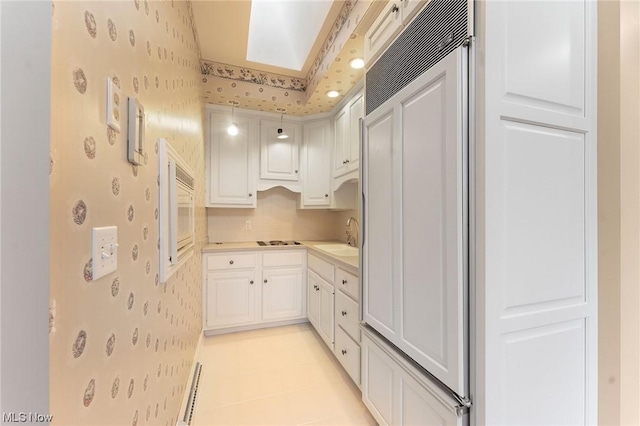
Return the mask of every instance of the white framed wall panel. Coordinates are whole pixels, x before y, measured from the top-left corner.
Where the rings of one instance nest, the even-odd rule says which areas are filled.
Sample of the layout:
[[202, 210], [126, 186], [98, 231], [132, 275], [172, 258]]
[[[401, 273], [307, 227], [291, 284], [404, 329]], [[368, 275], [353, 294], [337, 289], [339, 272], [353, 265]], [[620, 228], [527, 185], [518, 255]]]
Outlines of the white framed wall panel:
[[596, 0], [543, 0], [479, 2], [477, 10], [477, 100], [472, 189], [473, 240], [472, 251], [475, 326], [472, 352], [475, 356], [472, 395], [474, 406], [472, 424], [597, 424], [597, 248], [596, 87], [597, 55]]

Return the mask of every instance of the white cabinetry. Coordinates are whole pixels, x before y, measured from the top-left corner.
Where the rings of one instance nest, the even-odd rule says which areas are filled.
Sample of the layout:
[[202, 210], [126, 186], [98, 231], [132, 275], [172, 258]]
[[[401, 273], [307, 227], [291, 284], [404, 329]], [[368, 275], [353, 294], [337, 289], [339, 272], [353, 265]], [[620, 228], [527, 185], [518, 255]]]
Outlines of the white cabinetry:
[[364, 330], [362, 341], [362, 400], [380, 425], [424, 425], [461, 426], [468, 423], [468, 414], [458, 401], [454, 400], [431, 382], [427, 380], [421, 372], [399, 355], [376, 336], [370, 332]]
[[334, 286], [310, 269], [308, 271], [308, 304], [309, 320], [319, 334], [328, 346], [333, 350], [334, 344]]
[[308, 254], [308, 288], [309, 292], [308, 307], [308, 318], [328, 346], [333, 350], [335, 355], [344, 368], [358, 386], [360, 385], [360, 340], [359, 317], [359, 294], [358, 277], [346, 271], [336, 264], [312, 254]]
[[209, 137], [207, 155], [208, 186], [207, 207], [237, 207], [254, 208], [256, 204], [256, 177], [257, 166], [256, 145], [258, 128], [256, 119], [235, 115], [235, 122], [239, 131], [237, 135], [232, 136], [227, 133], [227, 128], [231, 123], [231, 117], [227, 114], [215, 112], [209, 112]]
[[302, 179], [301, 208], [308, 208], [319, 207], [328, 208], [331, 203], [331, 122], [328, 120], [323, 120], [310, 123], [304, 125], [303, 135], [302, 159], [301, 163], [302, 167]]
[[265, 252], [243, 252], [207, 253], [203, 255], [205, 283], [204, 308], [204, 331], [225, 330], [234, 330], [282, 324], [289, 322], [300, 322], [306, 318], [305, 291], [304, 281], [306, 269], [305, 249]]
[[[299, 129], [299, 125], [294, 123], [266, 120], [261, 120], [260, 125], [260, 175], [259, 190], [265, 190], [278, 185], [284, 186], [291, 190], [299, 192], [300, 188], [298, 183], [300, 179], [299, 160], [299, 146], [300, 142]], [[285, 139], [278, 139], [278, 129], [281, 128], [288, 137]]]
[[304, 251], [300, 250], [293, 252], [276, 252], [263, 254], [262, 271], [262, 320], [269, 321], [304, 317], [303, 290], [304, 286], [303, 277]]
[[205, 290], [205, 297], [206, 311], [204, 317], [204, 325], [206, 329], [212, 329], [253, 324], [256, 320], [256, 272], [257, 256], [253, 253], [227, 253], [219, 255], [205, 255], [203, 259], [206, 283]]
[[394, 0], [389, 2], [380, 13], [365, 35], [365, 45], [364, 49], [365, 63], [370, 66], [399, 33], [405, 24], [406, 26], [411, 19], [428, 1], [426, 0]]
[[359, 167], [360, 137], [360, 119], [364, 117], [364, 98], [362, 90], [354, 96], [342, 109], [335, 117], [335, 130], [334, 167], [333, 174], [334, 178], [338, 178], [346, 174], [353, 172], [353, 177], [357, 177], [357, 171]]
[[392, 38], [398, 34], [402, 28], [401, 5], [401, 0], [395, 0], [389, 2], [384, 8], [365, 35], [364, 44], [364, 56], [365, 62], [369, 67], [373, 62], [390, 42]]

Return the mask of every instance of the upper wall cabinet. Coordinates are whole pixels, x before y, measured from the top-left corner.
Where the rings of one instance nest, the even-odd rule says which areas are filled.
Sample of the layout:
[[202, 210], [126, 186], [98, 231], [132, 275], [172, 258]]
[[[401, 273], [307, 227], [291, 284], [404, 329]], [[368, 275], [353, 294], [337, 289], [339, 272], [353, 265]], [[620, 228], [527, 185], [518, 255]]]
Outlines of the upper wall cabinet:
[[261, 120], [260, 141], [260, 181], [258, 185], [258, 190], [265, 190], [275, 186], [283, 186], [295, 192], [299, 192], [300, 171], [299, 158], [300, 133], [299, 124], [268, 120]]
[[351, 99], [335, 117], [335, 136], [334, 165], [333, 176], [337, 178], [352, 172], [356, 172], [354, 177], [357, 177], [360, 147], [360, 119], [364, 117], [364, 99], [363, 92], [359, 92]]
[[364, 50], [365, 62], [370, 66], [384, 50], [400, 31], [427, 2], [429, 0], [392, 0], [384, 8], [365, 35], [365, 45]]
[[304, 124], [304, 138], [302, 150], [302, 164], [303, 178], [301, 198], [301, 208], [329, 208], [331, 204], [331, 127], [330, 120], [324, 120], [315, 122]]
[[258, 121], [252, 118], [236, 115], [235, 122], [238, 128], [238, 135], [232, 136], [226, 131], [231, 123], [231, 117], [227, 114], [212, 112], [209, 115], [209, 134], [207, 162], [208, 177], [207, 181], [208, 187], [207, 207], [238, 207], [255, 208], [257, 196], [256, 192], [257, 150], [256, 144], [258, 132]]

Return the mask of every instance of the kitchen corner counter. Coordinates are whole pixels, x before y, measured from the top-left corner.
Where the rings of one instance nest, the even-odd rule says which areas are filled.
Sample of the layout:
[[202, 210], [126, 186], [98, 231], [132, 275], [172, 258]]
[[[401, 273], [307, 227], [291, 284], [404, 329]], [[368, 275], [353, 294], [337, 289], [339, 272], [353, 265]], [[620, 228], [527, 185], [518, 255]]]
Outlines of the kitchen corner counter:
[[333, 240], [322, 240], [318, 241], [298, 240], [302, 245], [261, 246], [254, 241], [246, 242], [233, 242], [211, 243], [204, 245], [202, 249], [202, 253], [214, 253], [230, 251], [257, 251], [290, 250], [300, 248], [305, 248], [314, 254], [337, 262], [350, 272], [358, 275], [359, 271], [359, 256], [339, 256], [316, 248], [315, 245], [334, 244], [345, 244], [344, 242]]

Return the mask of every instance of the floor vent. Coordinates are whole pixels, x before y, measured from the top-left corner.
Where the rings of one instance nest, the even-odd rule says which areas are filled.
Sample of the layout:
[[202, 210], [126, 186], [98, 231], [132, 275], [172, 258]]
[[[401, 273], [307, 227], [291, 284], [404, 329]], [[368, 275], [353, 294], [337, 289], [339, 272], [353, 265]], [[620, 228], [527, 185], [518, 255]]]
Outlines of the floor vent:
[[190, 389], [189, 396], [183, 418], [183, 425], [191, 425], [192, 420], [194, 412], [195, 406], [198, 390], [202, 367], [201, 363], [197, 362], [195, 367]]

